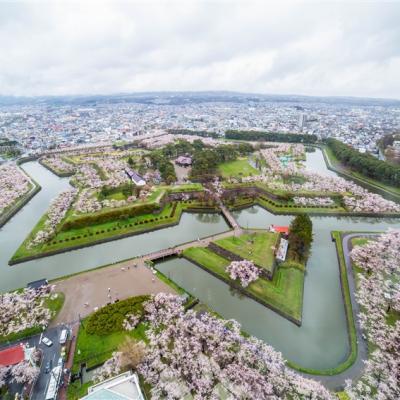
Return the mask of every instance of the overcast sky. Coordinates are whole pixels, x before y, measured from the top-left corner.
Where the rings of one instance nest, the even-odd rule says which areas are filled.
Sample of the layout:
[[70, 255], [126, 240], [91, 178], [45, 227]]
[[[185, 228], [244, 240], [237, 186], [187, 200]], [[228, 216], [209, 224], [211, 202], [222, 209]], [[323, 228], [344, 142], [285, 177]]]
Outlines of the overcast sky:
[[187, 0], [183, 1], [103, 2], [99, 1], [61, 2], [15, 1], [9, 2], [0, 1], [0, 95], [108, 94], [122, 92], [181, 90], [230, 90], [246, 92], [284, 94], [329, 95], [400, 98], [400, 2], [307, 2], [205, 1]]

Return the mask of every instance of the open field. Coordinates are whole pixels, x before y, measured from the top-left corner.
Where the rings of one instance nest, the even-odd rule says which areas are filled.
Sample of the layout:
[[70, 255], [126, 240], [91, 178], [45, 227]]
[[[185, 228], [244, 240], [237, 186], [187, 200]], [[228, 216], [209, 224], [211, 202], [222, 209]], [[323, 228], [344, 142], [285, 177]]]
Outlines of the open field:
[[215, 243], [219, 246], [245, 259], [251, 260], [258, 266], [272, 273], [275, 259], [274, 252], [278, 242], [279, 234], [271, 232], [263, 232], [261, 233], [244, 234], [238, 237], [234, 236], [216, 241]]
[[[64, 306], [53, 323], [66, 323], [78, 320], [79, 317], [83, 318], [90, 314], [97, 307], [102, 307], [110, 301], [121, 300], [129, 297], [162, 292], [169, 293], [174, 293], [174, 290], [168, 285], [156, 277], [149, 269], [144, 266], [143, 262], [139, 263], [135, 268], [132, 261], [124, 261], [111, 266], [98, 269], [80, 274], [55, 282], [56, 290], [65, 294], [66, 299]], [[89, 306], [84, 306], [86, 302]]]
[[223, 178], [238, 177], [253, 175], [257, 175], [261, 172], [251, 166], [246, 158], [242, 158], [234, 161], [223, 163], [218, 166], [218, 173], [222, 175]]

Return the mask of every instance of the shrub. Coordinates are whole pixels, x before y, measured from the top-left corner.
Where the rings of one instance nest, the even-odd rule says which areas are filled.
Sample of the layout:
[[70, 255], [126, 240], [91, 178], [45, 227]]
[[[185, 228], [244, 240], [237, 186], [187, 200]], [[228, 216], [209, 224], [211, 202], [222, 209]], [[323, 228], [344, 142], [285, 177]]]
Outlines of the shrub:
[[143, 303], [147, 301], [150, 297], [146, 295], [129, 298], [103, 307], [91, 315], [88, 319], [86, 329], [87, 333], [102, 336], [115, 332], [122, 331], [123, 329], [123, 322], [127, 314], [133, 313], [137, 315], [143, 315], [144, 312]]

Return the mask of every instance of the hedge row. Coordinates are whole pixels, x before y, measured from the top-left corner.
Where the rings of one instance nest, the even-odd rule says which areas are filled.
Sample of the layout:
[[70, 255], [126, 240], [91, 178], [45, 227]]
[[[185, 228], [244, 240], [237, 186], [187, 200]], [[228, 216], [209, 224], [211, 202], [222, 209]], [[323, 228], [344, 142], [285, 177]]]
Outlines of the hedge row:
[[149, 300], [150, 296], [144, 295], [131, 298], [107, 305], [94, 313], [88, 318], [86, 329], [87, 333], [102, 336], [123, 330], [123, 322], [127, 315], [132, 313], [142, 315], [144, 314], [144, 310], [143, 303]]
[[76, 229], [88, 226], [116, 220], [119, 219], [124, 220], [135, 216], [152, 213], [160, 207], [155, 203], [149, 203], [147, 204], [141, 204], [133, 206], [129, 208], [119, 208], [110, 210], [102, 213], [82, 215], [70, 220], [68, 220], [62, 225], [61, 230], [66, 231], [72, 229]]
[[168, 219], [172, 217], [172, 214], [168, 216], [161, 216], [157, 217], [128, 224], [116, 227], [105, 229], [100, 229], [94, 232], [95, 233], [91, 232], [87, 233], [81, 235], [73, 236], [67, 238], [52, 242], [53, 245], [60, 243], [77, 240], [83, 238], [85, 238], [93, 236], [111, 232], [120, 229], [125, 229], [129, 227], [137, 226], [138, 225], [142, 225], [154, 222], [158, 222], [160, 220], [164, 219]]

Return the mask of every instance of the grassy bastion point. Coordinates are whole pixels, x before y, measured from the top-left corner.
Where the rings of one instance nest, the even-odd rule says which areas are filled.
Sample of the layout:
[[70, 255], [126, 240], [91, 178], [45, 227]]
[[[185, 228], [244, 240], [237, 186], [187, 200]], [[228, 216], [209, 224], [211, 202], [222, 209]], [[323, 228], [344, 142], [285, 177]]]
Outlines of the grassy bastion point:
[[[261, 276], [255, 281], [245, 288], [241, 287], [239, 283], [231, 279], [229, 275], [226, 271], [226, 267], [230, 264], [229, 260], [218, 254], [209, 248], [193, 247], [183, 251], [182, 256], [188, 260], [252, 299], [269, 308], [297, 325], [301, 326], [304, 283], [304, 270], [297, 268], [289, 263], [283, 263], [277, 267], [271, 279]], [[259, 234], [261, 239], [254, 241], [254, 247], [249, 241], [246, 246], [243, 244], [250, 235], [245, 234], [243, 238], [237, 242], [238, 253], [244, 254], [243, 248], [252, 249], [257, 258], [265, 263], [274, 260], [274, 251], [271, 246], [267, 247], [260, 247], [260, 243], [266, 243], [269, 231], [254, 235], [255, 239]], [[276, 239], [276, 235], [272, 233], [269, 239], [271, 243], [275, 243]], [[230, 238], [235, 244], [235, 238]], [[235, 245], [230, 244], [230, 250]], [[242, 258], [251, 259], [248, 256]]]
[[129, 218], [114, 220], [94, 225], [77, 228], [64, 231], [58, 230], [56, 236], [50, 241], [34, 247], [29, 247], [29, 242], [42, 227], [46, 219], [46, 215], [43, 216], [9, 261], [9, 265], [12, 265], [34, 259], [94, 245], [130, 236], [148, 232], [172, 226], [179, 224], [183, 212], [214, 212], [219, 210], [207, 204], [192, 200], [187, 201], [171, 202], [166, 204], [158, 214], [150, 213], [143, 214]]

